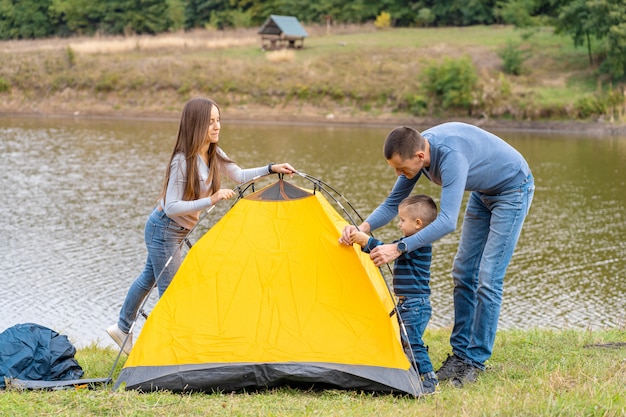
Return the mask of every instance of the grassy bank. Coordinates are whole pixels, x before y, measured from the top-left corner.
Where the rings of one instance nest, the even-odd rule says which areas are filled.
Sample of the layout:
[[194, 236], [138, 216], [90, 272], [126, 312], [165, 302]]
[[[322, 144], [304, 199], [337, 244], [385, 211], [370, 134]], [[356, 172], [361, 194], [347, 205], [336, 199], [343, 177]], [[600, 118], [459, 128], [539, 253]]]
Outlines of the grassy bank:
[[[143, 394], [110, 389], [56, 391], [52, 392], [14, 391], [0, 392], [0, 415], [111, 416], [169, 416], [173, 415], [224, 416], [363, 416], [374, 415], [378, 417], [417, 416], [620, 416], [626, 415], [626, 328], [593, 332], [562, 330], [502, 331], [498, 333], [493, 357], [488, 363], [488, 369], [475, 384], [459, 389], [443, 383], [436, 394], [419, 399], [336, 390], [316, 392], [282, 388], [259, 393], [177, 394], [164, 392]], [[117, 354], [113, 350], [91, 347], [80, 350], [76, 356], [87, 378], [107, 377]], [[449, 350], [449, 329], [427, 331], [425, 339], [429, 346], [434, 366], [441, 364]]]
[[[264, 53], [254, 30], [230, 32], [203, 31], [147, 37], [68, 39], [0, 42], [0, 111], [7, 113], [63, 114], [73, 115], [178, 116], [184, 102], [194, 95], [207, 95], [216, 99], [226, 110], [224, 117], [279, 120], [314, 119], [330, 121], [373, 120], [412, 118], [432, 119], [463, 118], [524, 121], [551, 120], [587, 120], [624, 121], [624, 99], [616, 95], [610, 116], [599, 116], [594, 110], [614, 87], [600, 81], [583, 48], [574, 49], [571, 40], [544, 30], [525, 40], [511, 27], [484, 27], [375, 30], [371, 27], [337, 28], [328, 33], [321, 28], [311, 28], [303, 50]], [[477, 78], [469, 107], [445, 107], [423, 91], [425, 70], [438, 68], [448, 60], [468, 59]], [[525, 58], [520, 75], [505, 74], [501, 50], [509, 45], [522, 52]]]

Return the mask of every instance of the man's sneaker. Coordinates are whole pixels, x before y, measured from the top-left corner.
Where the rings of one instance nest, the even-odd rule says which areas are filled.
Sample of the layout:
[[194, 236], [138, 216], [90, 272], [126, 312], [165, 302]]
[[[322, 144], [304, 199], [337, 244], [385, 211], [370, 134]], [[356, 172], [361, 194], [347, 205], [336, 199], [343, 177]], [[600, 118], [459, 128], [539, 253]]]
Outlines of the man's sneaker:
[[423, 392], [425, 395], [432, 394], [436, 392], [436, 387], [438, 384], [438, 379], [434, 378], [425, 377], [423, 381], [422, 380]]
[[129, 355], [132, 348], [132, 332], [130, 335], [124, 332], [119, 328], [117, 324], [115, 324], [105, 329], [110, 336], [117, 344], [121, 348], [123, 352]]
[[449, 380], [455, 377], [459, 374], [460, 367], [464, 364], [463, 360], [457, 356], [448, 354], [447, 358], [443, 363], [441, 367], [436, 372], [437, 377], [439, 381]]
[[454, 386], [460, 388], [467, 384], [475, 382], [477, 379], [478, 375], [482, 370], [472, 365], [466, 363], [462, 363], [462, 365], [457, 368], [458, 373], [455, 377], [451, 379], [450, 383]]

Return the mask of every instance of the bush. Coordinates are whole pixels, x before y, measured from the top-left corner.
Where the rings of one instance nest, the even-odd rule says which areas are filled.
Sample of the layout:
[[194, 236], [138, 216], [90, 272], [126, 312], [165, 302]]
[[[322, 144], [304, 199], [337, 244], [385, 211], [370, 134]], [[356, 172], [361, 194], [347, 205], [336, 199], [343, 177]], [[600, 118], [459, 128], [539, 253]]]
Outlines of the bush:
[[394, 112], [398, 112], [409, 113], [414, 116], [423, 116], [427, 115], [428, 111], [428, 102], [427, 98], [422, 95], [409, 92], [400, 97], [399, 97], [393, 110]]
[[68, 67], [71, 68], [75, 66], [76, 62], [76, 54], [74, 50], [69, 46], [67, 46], [66, 51], [66, 56]]
[[580, 118], [588, 118], [594, 116], [598, 116], [606, 113], [606, 106], [602, 99], [595, 95], [583, 97], [577, 100], [574, 105], [574, 108]]
[[0, 93], [3, 93], [9, 91], [11, 84], [5, 79], [1, 77], [0, 78]]
[[597, 117], [605, 115], [608, 116], [611, 120], [616, 119], [621, 120], [624, 116], [624, 109], [625, 97], [623, 89], [619, 87], [610, 89], [602, 94], [596, 94], [580, 98], [575, 102], [574, 107], [578, 117], [583, 118]]
[[498, 55], [503, 61], [503, 69], [506, 74], [517, 75], [521, 75], [523, 71], [523, 62], [529, 58], [529, 51], [520, 49], [520, 44], [510, 41], [498, 51]]
[[470, 110], [472, 106], [473, 94], [476, 89], [478, 79], [474, 65], [468, 57], [457, 59], [445, 58], [442, 63], [434, 63], [428, 66], [423, 72], [422, 89], [425, 95], [431, 99], [431, 105], [437, 107], [444, 109], [449, 109], [453, 108]]
[[390, 27], [391, 25], [391, 16], [388, 12], [382, 11], [377, 17], [374, 24], [378, 29], [385, 29]]
[[432, 13], [431, 9], [427, 8], [421, 8], [418, 12], [415, 21], [418, 26], [423, 27], [427, 27], [431, 25], [435, 20], [436, 16]]
[[619, 120], [623, 120], [626, 112], [626, 93], [623, 86], [617, 88], [609, 90], [606, 94], [606, 104], [609, 110], [609, 114], [612, 118], [616, 118]]
[[97, 81], [95, 85], [95, 90], [98, 92], [108, 92], [115, 91], [120, 82], [118, 74], [106, 73], [101, 76], [100, 80]]
[[483, 117], [501, 116], [509, 111], [509, 107], [513, 101], [512, 86], [504, 74], [500, 72], [497, 77], [487, 76], [481, 77], [480, 86], [476, 91], [473, 110], [482, 114]]

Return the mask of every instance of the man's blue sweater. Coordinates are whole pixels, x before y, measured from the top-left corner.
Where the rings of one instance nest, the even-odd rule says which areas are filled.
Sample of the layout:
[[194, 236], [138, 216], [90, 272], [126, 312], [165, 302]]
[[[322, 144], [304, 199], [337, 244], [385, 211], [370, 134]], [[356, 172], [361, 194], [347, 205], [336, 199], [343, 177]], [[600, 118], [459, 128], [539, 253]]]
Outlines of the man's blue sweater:
[[409, 252], [436, 241], [456, 229], [464, 191], [478, 191], [490, 195], [495, 195], [520, 185], [531, 173], [529, 166], [521, 154], [499, 137], [475, 126], [457, 122], [450, 122], [433, 127], [421, 133], [430, 145], [430, 166], [421, 170], [412, 180], [400, 175], [387, 199], [365, 220], [369, 224], [372, 231], [386, 224], [396, 216], [399, 202], [409, 195], [422, 175], [442, 187], [440, 199], [440, 211], [436, 220], [414, 235], [404, 239]]

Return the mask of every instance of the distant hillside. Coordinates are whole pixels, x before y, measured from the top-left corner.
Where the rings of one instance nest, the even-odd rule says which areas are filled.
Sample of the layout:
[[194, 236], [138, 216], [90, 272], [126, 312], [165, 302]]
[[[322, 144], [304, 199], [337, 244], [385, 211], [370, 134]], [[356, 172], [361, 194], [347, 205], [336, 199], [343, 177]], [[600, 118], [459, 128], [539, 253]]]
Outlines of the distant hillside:
[[[396, 123], [400, 121], [466, 119], [488, 124], [498, 121], [520, 126], [547, 121], [563, 124], [574, 121], [597, 122], [614, 129], [624, 124], [626, 111], [623, 94], [597, 78], [584, 49], [574, 49], [569, 39], [553, 35], [550, 30], [541, 31], [525, 41], [514, 28], [502, 26], [432, 29], [399, 29], [377, 30], [373, 25], [336, 27], [328, 33], [326, 27], [306, 27], [309, 34], [302, 50], [262, 51], [256, 30], [184, 32], [166, 35], [107, 38], [80, 38], [0, 42], [0, 113], [88, 116], [143, 117], [178, 117], [185, 101], [195, 95], [211, 96], [223, 106], [225, 118], [291, 122], [298, 121], [337, 123]], [[519, 55], [519, 75], [508, 74], [506, 52]]]

